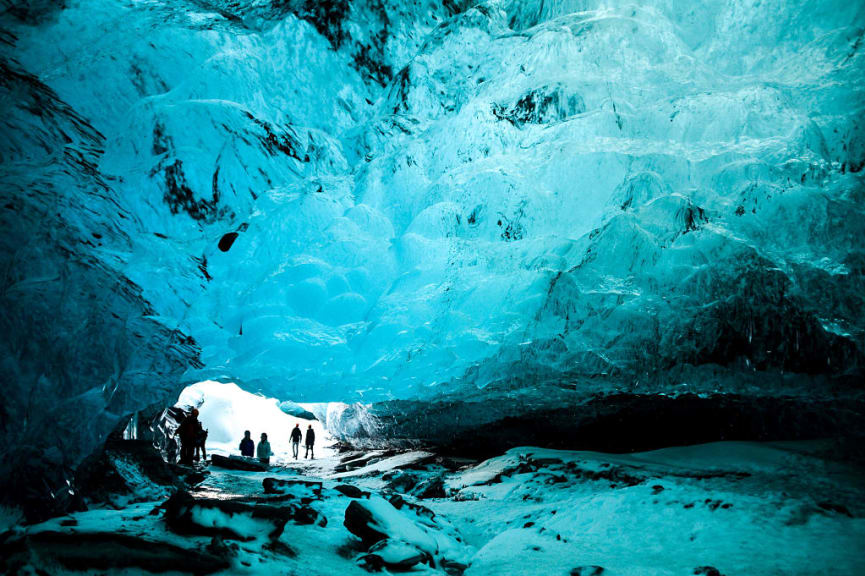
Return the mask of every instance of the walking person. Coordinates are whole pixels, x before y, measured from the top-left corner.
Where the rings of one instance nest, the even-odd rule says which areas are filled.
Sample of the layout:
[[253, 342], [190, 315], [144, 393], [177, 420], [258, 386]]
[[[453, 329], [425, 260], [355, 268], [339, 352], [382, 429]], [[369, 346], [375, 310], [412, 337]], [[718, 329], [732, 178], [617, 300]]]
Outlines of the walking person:
[[269, 464], [270, 458], [272, 454], [271, 447], [266, 433], [262, 433], [257, 448], [256, 453], [259, 461], [265, 464]]
[[305, 443], [306, 449], [305, 458], [314, 459], [314, 451], [315, 433], [313, 429], [311, 423], [307, 430], [305, 438]]
[[247, 457], [254, 457], [254, 443], [251, 439], [251, 432], [247, 430], [244, 433], [244, 437], [241, 441], [239, 446], [242, 456]]
[[299, 449], [300, 443], [302, 439], [302, 433], [299, 427], [299, 424], [296, 424], [295, 428], [291, 432], [290, 438], [292, 446], [292, 452], [294, 459], [298, 459]]

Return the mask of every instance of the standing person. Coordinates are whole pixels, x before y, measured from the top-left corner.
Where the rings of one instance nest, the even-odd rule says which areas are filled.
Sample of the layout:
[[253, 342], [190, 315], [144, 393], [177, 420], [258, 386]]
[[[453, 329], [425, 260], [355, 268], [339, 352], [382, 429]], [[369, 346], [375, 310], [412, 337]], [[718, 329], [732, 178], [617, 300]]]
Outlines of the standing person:
[[299, 450], [299, 446], [302, 439], [302, 433], [299, 427], [299, 424], [296, 424], [295, 428], [291, 432], [290, 438], [292, 446], [292, 451], [294, 459], [298, 459]]
[[177, 458], [178, 449], [177, 440], [175, 436], [171, 436], [168, 440], [166, 448], [167, 461], [172, 464], [176, 462]]
[[314, 459], [314, 450], [315, 434], [311, 424], [310, 424], [306, 433], [305, 442], [306, 449], [305, 458], [310, 457], [311, 454], [311, 459]]
[[203, 425], [199, 419], [198, 424], [198, 430], [196, 435], [195, 450], [194, 460], [199, 461], [199, 454], [201, 454], [201, 460], [206, 462], [206, 449], [205, 445], [208, 434], [207, 430], [203, 429]]
[[177, 433], [181, 441], [181, 453], [180, 464], [192, 465], [197, 433], [199, 429], [198, 410], [193, 408], [191, 412], [181, 423], [178, 428]]
[[260, 461], [265, 464], [269, 464], [269, 461], [272, 454], [271, 448], [266, 433], [262, 433], [257, 448], [257, 456]]
[[251, 439], [251, 434], [248, 430], [244, 432], [244, 438], [240, 441], [240, 447], [241, 455], [247, 457], [254, 457], [254, 443]]

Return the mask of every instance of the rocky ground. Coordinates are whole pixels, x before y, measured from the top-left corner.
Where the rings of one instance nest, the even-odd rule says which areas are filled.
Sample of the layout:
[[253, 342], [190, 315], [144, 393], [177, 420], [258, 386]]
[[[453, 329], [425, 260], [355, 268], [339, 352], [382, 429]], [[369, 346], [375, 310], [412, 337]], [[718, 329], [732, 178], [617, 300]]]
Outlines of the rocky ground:
[[13, 574], [221, 573], [226, 574], [363, 574], [371, 571], [439, 574], [683, 575], [865, 574], [865, 487], [862, 461], [847, 442], [823, 441], [788, 443], [717, 443], [621, 455], [521, 447], [481, 463], [442, 458], [428, 452], [332, 452], [321, 460], [293, 462], [264, 471], [233, 470], [210, 464], [180, 471], [175, 485], [158, 485], [134, 460], [115, 455], [114, 468], [135, 486], [128, 494], [104, 497], [86, 510], [30, 526], [12, 525], [0, 538], [2, 571]]

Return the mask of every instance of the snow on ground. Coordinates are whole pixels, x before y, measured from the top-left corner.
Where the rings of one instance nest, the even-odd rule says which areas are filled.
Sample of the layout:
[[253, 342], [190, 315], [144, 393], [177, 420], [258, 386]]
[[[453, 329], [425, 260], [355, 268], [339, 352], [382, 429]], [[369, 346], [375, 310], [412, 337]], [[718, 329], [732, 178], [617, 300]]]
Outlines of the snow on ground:
[[[410, 451], [394, 455], [380, 458], [372, 458], [366, 466], [349, 471], [332, 474], [327, 477], [335, 479], [346, 479], [354, 477], [365, 476], [384, 473], [399, 468], [412, 466], [426, 460], [430, 459], [433, 455], [432, 453], [423, 451]], [[378, 453], [384, 455], [384, 451], [374, 451], [373, 454]]]
[[[458, 488], [457, 500], [443, 501], [434, 509], [450, 517], [466, 538], [480, 547], [466, 576], [486, 574], [566, 574], [580, 566], [587, 575], [598, 565], [604, 568], [603, 574], [640, 575], [695, 574], [702, 567], [712, 566], [722, 574], [865, 574], [865, 561], [860, 552], [865, 544], [865, 521], [862, 517], [862, 470], [849, 477], [850, 467], [810, 456], [815, 443], [765, 444], [726, 442], [625, 455], [518, 448], [449, 479], [449, 486]], [[852, 477], [858, 478], [859, 486], [849, 483]]]
[[[831, 443], [765, 443], [726, 442], [619, 455], [522, 447], [482, 463], [451, 472], [429, 462], [430, 455], [416, 452], [387, 457], [377, 453], [349, 475], [333, 472], [341, 460], [371, 455], [348, 454], [290, 467], [277, 467], [266, 473], [225, 470], [211, 466], [206, 480], [192, 493], [197, 497], [224, 498], [261, 496], [264, 477], [316, 479], [323, 483], [322, 497], [308, 505], [328, 519], [325, 526], [288, 523], [278, 541], [287, 547], [281, 553], [262, 539], [232, 544], [232, 568], [223, 573], [326, 575], [367, 574], [359, 562], [368, 549], [342, 524], [351, 499], [334, 488], [345, 481], [374, 493], [359, 500], [381, 517], [377, 525], [395, 539], [383, 550], [403, 554], [404, 541], [417, 541], [432, 549], [428, 534], [457, 548], [451, 557], [465, 556], [465, 576], [504, 575], [683, 576], [688, 575], [761, 576], [830, 574], [844, 576], [865, 575], [865, 486], [862, 467], [834, 454]], [[200, 548], [211, 543], [207, 537], [179, 536], [168, 532], [160, 515], [150, 513], [160, 502], [135, 504], [121, 510], [95, 510], [71, 515], [77, 525], [69, 529], [69, 516], [28, 528], [32, 534], [41, 530], [109, 530]], [[392, 471], [407, 466], [422, 479], [444, 474], [448, 497], [421, 500], [402, 496], [429, 509], [436, 519], [434, 523], [427, 512], [392, 508], [385, 499], [393, 495]], [[411, 573], [445, 574], [444, 568], [418, 565]]]

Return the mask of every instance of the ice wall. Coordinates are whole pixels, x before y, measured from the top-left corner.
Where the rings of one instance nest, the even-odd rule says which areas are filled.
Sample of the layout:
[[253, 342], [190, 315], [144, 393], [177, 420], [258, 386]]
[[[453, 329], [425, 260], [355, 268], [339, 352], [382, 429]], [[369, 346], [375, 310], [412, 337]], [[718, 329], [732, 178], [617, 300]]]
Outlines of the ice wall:
[[3, 447], [40, 442], [50, 420], [69, 463], [94, 446], [117, 416], [152, 402], [170, 403], [183, 384], [207, 378], [228, 379], [271, 395], [309, 402], [425, 398], [509, 383], [513, 387], [554, 383], [593, 391], [610, 389], [789, 392], [789, 388], [823, 393], [834, 379], [861, 379], [865, 320], [865, 223], [862, 2], [713, 0], [696, 3], [593, 1], [396, 2], [110, 1], [32, 2], [4, 12], [2, 24], [3, 194]]

